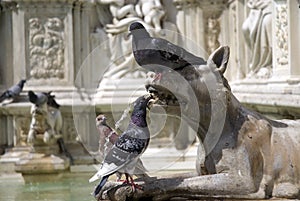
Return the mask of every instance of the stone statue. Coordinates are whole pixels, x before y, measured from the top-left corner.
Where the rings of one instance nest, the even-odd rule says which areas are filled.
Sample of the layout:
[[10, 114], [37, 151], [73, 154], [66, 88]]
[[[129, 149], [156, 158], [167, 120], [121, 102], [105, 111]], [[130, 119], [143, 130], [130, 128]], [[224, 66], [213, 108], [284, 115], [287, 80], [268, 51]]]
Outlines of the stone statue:
[[[299, 155], [300, 149], [299, 145], [300, 141], [300, 121], [290, 120], [274, 121], [244, 107], [234, 96], [224, 75], [229, 59], [229, 47], [220, 47], [211, 54], [205, 65], [197, 66], [187, 66], [173, 73], [169, 71], [164, 71], [160, 80], [157, 79], [147, 86], [150, 92], [158, 97], [159, 108], [163, 107], [168, 114], [184, 120], [196, 131], [199, 139], [203, 143], [205, 151], [205, 159], [202, 164], [198, 159], [197, 168], [198, 176], [189, 175], [155, 179], [144, 181], [143, 190], [137, 190], [136, 192], [128, 191], [128, 186], [116, 186], [113, 182], [106, 186], [108, 199], [117, 200], [123, 200], [127, 197], [131, 200], [169, 200], [175, 197], [181, 197], [194, 200], [195, 199], [261, 199], [273, 197], [280, 198], [300, 198], [300, 159]], [[203, 153], [199, 152], [197, 157], [202, 158]], [[152, 107], [152, 111], [155, 112], [155, 103]]]
[[161, 0], [139, 0], [138, 4], [136, 5], [136, 9], [138, 16], [142, 18], [146, 24], [153, 26], [156, 32], [158, 33], [161, 29], [161, 24], [162, 20], [165, 15], [166, 14], [160, 1]]
[[249, 77], [263, 78], [267, 78], [271, 76], [272, 66], [272, 0], [249, 0], [247, 5], [251, 9], [247, 18], [244, 22], [242, 28], [244, 35], [246, 43], [249, 47], [251, 51], [251, 55], [250, 72], [248, 76]]
[[[128, 37], [128, 28], [131, 23], [135, 21], [140, 21], [154, 35], [162, 37], [165, 33], [163, 33], [162, 28], [174, 31], [172, 38], [173, 42], [177, 42], [177, 35], [174, 36], [177, 31], [176, 25], [169, 22], [164, 21], [164, 17], [166, 13], [160, 0], [121, 0], [123, 1], [115, 0], [95, 0], [96, 4], [96, 7], [103, 7], [104, 5], [108, 5], [112, 16], [111, 22], [103, 25], [103, 29], [108, 36], [110, 55], [110, 60], [113, 64], [108, 64], [110, 67], [104, 76], [110, 78], [135, 77], [146, 77], [146, 73], [140, 69], [134, 60], [131, 47], [131, 37]], [[103, 12], [98, 12], [99, 18], [103, 18], [108, 16], [104, 16]], [[100, 32], [99, 28], [97, 32]]]
[[62, 117], [61, 113], [59, 109], [59, 105], [53, 100], [54, 96], [50, 95], [51, 92], [47, 93], [39, 93], [45, 95], [46, 99], [42, 104], [37, 104], [37, 100], [36, 102], [32, 104], [31, 108], [31, 112], [30, 112], [32, 117], [30, 125], [29, 134], [28, 132], [27, 142], [34, 145], [36, 143], [40, 143], [36, 141], [37, 134], [38, 135], [42, 135], [43, 137], [43, 142], [46, 144], [53, 143], [51, 144], [56, 143], [56, 139], [62, 138], [61, 133], [63, 121], [62, 122]]

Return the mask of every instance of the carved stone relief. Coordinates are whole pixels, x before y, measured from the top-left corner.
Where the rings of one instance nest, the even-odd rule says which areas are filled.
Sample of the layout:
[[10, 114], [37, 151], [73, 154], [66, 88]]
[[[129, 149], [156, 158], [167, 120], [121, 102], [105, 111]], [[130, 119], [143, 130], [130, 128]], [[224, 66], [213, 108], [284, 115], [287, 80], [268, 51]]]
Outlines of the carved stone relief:
[[30, 124], [30, 117], [20, 116], [16, 116], [14, 119], [14, 125], [16, 134], [16, 138], [15, 145], [18, 146], [26, 146], [27, 144], [27, 138], [29, 130]]
[[35, 79], [45, 79], [50, 78], [63, 79], [65, 76], [64, 67], [65, 63], [64, 58], [65, 45], [64, 38], [64, 23], [62, 18], [56, 17], [48, 17], [41, 16], [29, 18], [28, 22], [29, 32], [29, 54], [30, 72], [30, 76]]
[[208, 52], [208, 54], [210, 54], [216, 49], [220, 46], [219, 38], [220, 32], [220, 23], [218, 18], [210, 17], [207, 18], [206, 29], [206, 36], [205, 34], [206, 42], [206, 49]]
[[276, 52], [277, 56], [276, 57], [276, 61], [277, 65], [282, 66], [284, 66], [288, 64], [288, 20], [287, 5], [285, 4], [281, 4], [283, 5], [276, 5], [276, 9], [275, 28], [275, 38], [277, 42], [276, 43]]
[[[127, 1], [104, 1], [98, 0], [95, 5], [97, 10], [103, 11], [104, 7], [109, 5], [109, 10], [111, 14], [111, 19], [102, 20], [98, 23], [104, 27], [99, 27], [95, 29], [97, 33], [102, 34], [103, 30], [108, 36], [111, 63], [103, 67], [108, 67], [108, 72], [103, 76], [116, 79], [124, 78], [142, 78], [146, 77], [146, 73], [135, 63], [131, 49], [131, 38], [127, 36], [128, 34], [128, 28], [131, 23], [135, 21], [139, 21], [143, 22], [144, 26], [150, 31], [152, 36], [157, 36], [164, 37], [170, 35], [165, 33], [163, 29], [167, 29], [172, 31], [176, 31], [176, 26], [170, 22], [166, 21], [165, 18], [166, 12], [161, 0], [143, 0], [135, 1], [137, 0]], [[99, 19], [106, 18], [109, 16], [106, 12], [97, 12]], [[94, 33], [92, 34], [93, 40], [96, 38]], [[104, 24], [102, 23], [105, 22], [110, 21], [110, 23]], [[173, 35], [171, 37], [176, 39]]]
[[72, 142], [76, 141], [77, 135], [77, 134], [74, 124], [74, 118], [73, 120], [72, 116], [64, 116], [63, 132], [61, 133], [63, 133], [63, 137], [66, 143]]

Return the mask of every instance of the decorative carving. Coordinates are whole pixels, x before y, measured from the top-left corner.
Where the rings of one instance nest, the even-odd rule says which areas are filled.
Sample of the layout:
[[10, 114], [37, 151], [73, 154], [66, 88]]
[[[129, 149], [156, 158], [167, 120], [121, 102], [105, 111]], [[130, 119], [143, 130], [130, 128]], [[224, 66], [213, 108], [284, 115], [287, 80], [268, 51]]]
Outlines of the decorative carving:
[[173, 2], [176, 7], [178, 10], [182, 10], [183, 8], [187, 8], [195, 6], [195, 5], [200, 2], [198, 2], [195, 0], [174, 0]]
[[29, 19], [29, 52], [30, 72], [30, 76], [36, 79], [43, 79], [52, 78], [63, 79], [65, 75], [64, 68], [64, 50], [65, 46], [64, 41], [64, 25], [63, 20], [57, 17], [45, 18], [47, 17], [35, 17]]
[[17, 139], [16, 137], [16, 142], [15, 142], [17, 146], [23, 146], [27, 145], [27, 138], [29, 130], [30, 120], [30, 118], [28, 117], [20, 116], [16, 116], [14, 120], [14, 122], [16, 133]]
[[76, 129], [74, 125], [74, 118], [73, 120], [72, 116], [65, 116], [64, 119], [64, 124], [63, 128], [64, 138], [66, 142], [66, 143], [71, 142], [72, 142], [76, 141], [77, 135]]
[[287, 5], [285, 4], [278, 4], [280, 5], [276, 5], [276, 9], [275, 28], [276, 48], [276, 60], [277, 64], [281, 66], [289, 64], [288, 63], [288, 20]]
[[220, 46], [220, 43], [218, 39], [220, 34], [220, 23], [218, 18], [209, 17], [207, 20], [206, 29], [206, 36], [205, 34], [206, 40], [206, 49], [208, 52], [208, 54], [210, 54], [216, 49]]
[[[135, 63], [132, 53], [131, 46], [131, 38], [128, 37], [128, 28], [131, 23], [135, 21], [141, 21], [147, 29], [151, 32], [152, 36], [156, 35], [161, 37], [166, 36], [165, 31], [161, 29], [164, 28], [170, 30], [176, 30], [176, 26], [173, 24], [164, 20], [164, 17], [166, 13], [164, 8], [160, 0], [131, 0], [127, 1], [109, 0], [98, 0], [96, 6], [99, 11], [103, 10], [104, 6], [108, 5], [112, 16], [111, 23], [103, 25], [105, 31], [108, 36], [109, 42], [110, 58], [111, 64], [106, 64], [110, 66], [108, 70], [104, 76], [106, 77], [119, 79], [124, 77], [131, 78], [142, 78], [146, 77], [146, 73]], [[98, 18], [101, 19], [100, 23], [107, 20], [102, 20], [109, 15], [105, 12], [98, 12]], [[95, 30], [101, 34], [100, 28]], [[172, 35], [171, 38], [177, 38]]]

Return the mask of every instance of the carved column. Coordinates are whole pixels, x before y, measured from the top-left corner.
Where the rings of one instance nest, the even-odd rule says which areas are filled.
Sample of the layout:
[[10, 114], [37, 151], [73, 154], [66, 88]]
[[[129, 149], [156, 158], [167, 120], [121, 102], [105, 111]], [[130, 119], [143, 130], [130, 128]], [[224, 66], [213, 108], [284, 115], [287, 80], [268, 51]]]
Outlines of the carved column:
[[197, 55], [207, 58], [207, 54], [205, 50], [205, 40], [204, 35], [205, 35], [203, 27], [204, 27], [204, 22], [202, 17], [203, 15], [203, 11], [204, 10], [200, 9], [198, 2], [194, 0], [174, 0], [174, 3], [177, 9], [177, 12], [176, 21], [179, 32], [183, 35], [183, 43], [182, 45], [191, 52], [192, 52]]
[[223, 22], [221, 17], [223, 13], [224, 10], [226, 10], [226, 4], [224, 1], [220, 0], [211, 0], [209, 1], [199, 1], [200, 8], [202, 8], [203, 12], [203, 18], [204, 22], [203, 23], [204, 27], [203, 28], [205, 31], [205, 38], [204, 36], [205, 46], [206, 50], [209, 55], [216, 49], [220, 46], [223, 41], [222, 42], [221, 33], [223, 28], [222, 27]]
[[12, 37], [12, 12], [15, 8], [16, 4], [13, 2], [5, 1], [0, 1], [0, 42], [1, 46], [0, 51], [0, 91], [10, 85], [14, 84], [13, 79], [13, 69], [11, 68], [12, 64], [12, 59], [11, 55], [13, 50], [12, 45], [13, 38]]
[[224, 29], [223, 34], [227, 43], [221, 45], [229, 45], [230, 49], [230, 55], [229, 66], [225, 73], [225, 77], [230, 81], [236, 81], [245, 78], [248, 72], [249, 60], [250, 59], [248, 54], [246, 54], [247, 50], [244, 38], [242, 31], [242, 25], [247, 16], [246, 10], [246, 6], [243, 0], [234, 0], [228, 2], [228, 10], [223, 12], [222, 19], [226, 20], [227, 24], [223, 24], [222, 29]]
[[299, 2], [292, 0], [274, 0], [273, 17], [273, 44], [274, 48], [273, 55], [273, 64], [274, 68], [273, 73], [274, 74], [273, 79], [277, 80], [277, 79], [300, 78], [300, 72], [299, 67], [300, 63], [299, 54], [300, 48], [299, 37], [300, 33], [299, 16]]
[[[190, 43], [186, 44], [188, 49], [196, 54], [200, 55], [206, 58], [211, 52], [220, 46], [221, 39], [220, 37], [222, 29], [222, 23], [221, 16], [224, 10], [226, 10], [226, 1], [220, 0], [201, 1], [189, 0], [176, 0], [174, 2], [178, 10], [177, 19], [177, 25], [180, 32], [186, 37], [191, 40]], [[203, 48], [204, 50], [199, 50], [199, 47]]]
[[274, 2], [273, 19], [273, 38], [274, 36], [273, 44], [274, 48], [273, 55], [273, 62], [274, 70], [273, 68], [274, 77], [278, 77], [288, 76], [288, 43], [288, 10], [287, 1], [285, 0], [275, 0]]
[[299, 69], [300, 63], [300, 59], [299, 55], [300, 49], [300, 42], [299, 38], [300, 34], [300, 1], [288, 0], [288, 5], [289, 11], [288, 16], [289, 26], [288, 31], [289, 29], [289, 44], [290, 42], [289, 51], [289, 62], [290, 60], [289, 67], [291, 75], [291, 78], [300, 78], [300, 67]]

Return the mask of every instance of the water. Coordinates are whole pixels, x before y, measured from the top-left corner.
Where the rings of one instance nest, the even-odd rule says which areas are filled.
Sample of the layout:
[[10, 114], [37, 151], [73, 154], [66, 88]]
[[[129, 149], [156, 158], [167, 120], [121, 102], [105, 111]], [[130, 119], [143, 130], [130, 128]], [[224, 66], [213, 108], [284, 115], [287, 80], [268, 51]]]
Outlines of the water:
[[19, 178], [12, 178], [8, 176], [6, 178], [0, 177], [0, 201], [96, 201], [91, 194], [97, 182], [90, 184], [87, 180], [93, 175], [90, 173], [86, 174], [82, 173], [66, 173], [62, 175], [41, 175], [27, 178], [25, 177], [26, 182]]
[[[94, 165], [84, 165], [72, 166], [70, 172], [58, 174], [47, 174], [31, 176], [23, 176], [20, 174], [5, 174], [5, 170], [12, 172], [13, 166], [1, 166], [2, 164], [0, 166], [0, 201], [95, 201], [94, 197], [91, 194], [95, 187], [99, 181], [91, 183], [88, 182], [89, 178], [93, 176], [96, 172]], [[165, 176], [190, 172], [195, 172], [195, 165], [197, 149], [198, 145], [189, 147], [187, 150], [179, 151], [174, 148], [166, 147], [162, 148], [152, 147], [146, 150], [142, 157], [143, 162], [150, 176], [154, 177], [161, 176]], [[113, 175], [108, 179], [115, 182], [116, 176]]]

